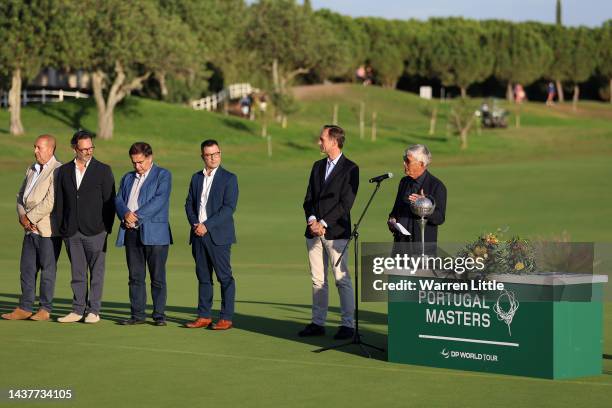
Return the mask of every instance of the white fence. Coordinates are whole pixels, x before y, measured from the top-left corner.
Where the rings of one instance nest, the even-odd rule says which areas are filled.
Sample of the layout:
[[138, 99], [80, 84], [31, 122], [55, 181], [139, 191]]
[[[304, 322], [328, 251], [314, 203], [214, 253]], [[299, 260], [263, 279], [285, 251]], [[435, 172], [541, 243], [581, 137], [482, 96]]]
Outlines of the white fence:
[[[21, 98], [22, 107], [30, 103], [42, 103], [44, 104], [48, 102], [63, 102], [65, 98], [73, 98], [77, 99], [84, 98], [89, 98], [89, 94], [78, 91], [51, 90], [42, 89], [40, 90], [26, 90], [22, 91]], [[2, 91], [0, 99], [0, 106], [4, 107], [8, 107], [8, 93]]]
[[242, 83], [238, 84], [233, 84], [228, 86], [228, 87], [217, 93], [191, 102], [192, 109], [201, 110], [213, 111], [217, 109], [220, 104], [227, 100], [238, 99], [250, 94], [259, 92], [259, 89], [253, 87], [248, 83]]

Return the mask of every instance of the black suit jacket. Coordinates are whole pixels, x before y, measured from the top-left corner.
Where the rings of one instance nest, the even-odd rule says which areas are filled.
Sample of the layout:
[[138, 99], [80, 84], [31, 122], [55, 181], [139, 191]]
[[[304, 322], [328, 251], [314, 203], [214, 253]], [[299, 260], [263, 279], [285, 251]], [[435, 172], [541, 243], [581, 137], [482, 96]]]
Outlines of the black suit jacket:
[[[311, 171], [307, 190], [303, 206], [306, 219], [313, 215], [319, 220], [324, 220], [328, 226], [326, 230], [325, 238], [330, 240], [337, 239], [349, 239], [351, 232], [351, 224], [350, 211], [358, 191], [359, 179], [359, 167], [343, 154], [338, 161], [330, 176], [325, 181], [325, 174], [327, 158], [315, 162]], [[314, 238], [307, 226], [305, 234], [306, 238]]]
[[55, 210], [58, 220], [60, 236], [70, 237], [78, 231], [87, 236], [95, 235], [105, 231], [110, 234], [113, 226], [115, 210], [115, 182], [111, 167], [92, 158], [89, 164], [78, 190], [76, 186], [76, 173], [74, 161], [70, 161], [59, 168], [56, 183]]
[[445, 185], [437, 178], [427, 171], [423, 175], [422, 181], [419, 185], [415, 185], [413, 179], [407, 176], [402, 178], [399, 183], [398, 190], [394, 205], [389, 217], [394, 218], [408, 230], [412, 235], [406, 238], [398, 232], [394, 233], [395, 241], [412, 241], [419, 242], [421, 235], [420, 229], [418, 221], [420, 218], [413, 214], [410, 208], [410, 203], [408, 198], [411, 193], [418, 192], [423, 189], [425, 195], [434, 199], [436, 206], [434, 212], [427, 220], [425, 231], [425, 242], [437, 242], [437, 233], [438, 225], [444, 224], [447, 195], [447, 191]]

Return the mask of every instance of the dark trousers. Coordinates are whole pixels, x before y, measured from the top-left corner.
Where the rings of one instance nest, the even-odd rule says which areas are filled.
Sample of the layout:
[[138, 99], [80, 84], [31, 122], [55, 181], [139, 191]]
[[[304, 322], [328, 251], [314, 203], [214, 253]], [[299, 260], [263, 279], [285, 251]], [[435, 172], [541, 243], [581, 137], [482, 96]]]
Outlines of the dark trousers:
[[[73, 292], [73, 301], [72, 308], [74, 312], [80, 315], [84, 315], [86, 310], [97, 315], [100, 312], [105, 270], [105, 265], [106, 243], [107, 234], [105, 231], [93, 236], [87, 236], [79, 232], [70, 237], [65, 239], [66, 250], [71, 263], [71, 272], [72, 276], [71, 285]], [[89, 283], [88, 280], [88, 269], [89, 271]]]
[[57, 263], [61, 250], [61, 238], [57, 237], [42, 237], [37, 234], [26, 234], [23, 240], [20, 264], [20, 277], [22, 294], [20, 300], [19, 307], [24, 310], [32, 312], [35, 299], [36, 285], [37, 274], [40, 270], [40, 307], [50, 312], [52, 309], [56, 276]]
[[166, 275], [166, 264], [169, 246], [167, 245], [146, 245], [142, 244], [138, 231], [133, 229], [127, 229], [125, 235], [125, 249], [129, 275], [129, 293], [132, 319], [144, 320], [146, 315], [145, 311], [147, 294], [145, 281], [146, 275], [146, 268], [148, 267], [151, 283], [151, 291], [153, 302], [153, 311], [152, 318], [155, 320], [165, 320], [165, 309], [167, 296]]
[[213, 298], [213, 289], [212, 272], [215, 272], [217, 279], [221, 286], [221, 302], [220, 319], [231, 320], [234, 312], [235, 292], [235, 283], [232, 273], [230, 261], [231, 249], [231, 245], [214, 245], [210, 237], [210, 233], [203, 236], [205, 237], [194, 237], [192, 243], [192, 254], [194, 258], [196, 266], [196, 274], [199, 282], [198, 317], [210, 318]]

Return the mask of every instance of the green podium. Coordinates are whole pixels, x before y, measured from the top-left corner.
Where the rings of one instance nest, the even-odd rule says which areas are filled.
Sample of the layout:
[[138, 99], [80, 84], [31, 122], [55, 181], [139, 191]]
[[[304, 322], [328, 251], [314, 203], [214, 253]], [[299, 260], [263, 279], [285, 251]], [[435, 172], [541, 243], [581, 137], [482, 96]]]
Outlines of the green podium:
[[552, 273], [539, 275], [492, 275], [488, 278], [504, 284], [504, 291], [484, 291], [454, 292], [420, 289], [419, 280], [439, 282], [458, 281], [437, 277], [431, 272], [422, 271], [415, 274], [390, 274], [387, 281], [391, 283], [414, 281], [418, 290], [406, 291], [389, 291], [388, 316], [388, 358], [390, 362], [555, 379], [597, 375], [602, 373], [603, 319], [603, 286], [607, 281], [607, 276]]

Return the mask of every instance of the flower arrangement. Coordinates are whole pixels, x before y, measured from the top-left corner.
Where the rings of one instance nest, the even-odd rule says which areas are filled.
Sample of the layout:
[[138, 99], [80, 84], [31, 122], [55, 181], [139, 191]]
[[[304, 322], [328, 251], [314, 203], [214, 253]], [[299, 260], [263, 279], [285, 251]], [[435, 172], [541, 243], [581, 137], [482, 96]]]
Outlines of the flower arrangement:
[[526, 274], [533, 273], [536, 269], [535, 253], [533, 245], [530, 241], [517, 237], [513, 237], [508, 240], [502, 240], [504, 231], [499, 229], [494, 233], [490, 233], [484, 234], [473, 242], [466, 245], [457, 255], [458, 257], [483, 258], [484, 268], [480, 270], [475, 269], [469, 272], [464, 278], [483, 278], [490, 274]]

